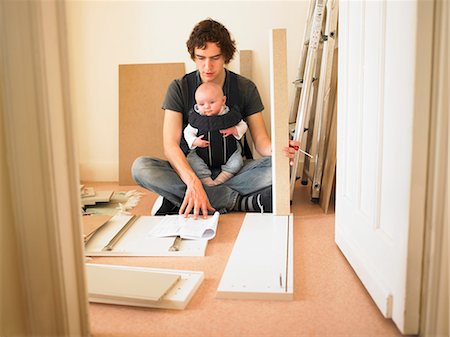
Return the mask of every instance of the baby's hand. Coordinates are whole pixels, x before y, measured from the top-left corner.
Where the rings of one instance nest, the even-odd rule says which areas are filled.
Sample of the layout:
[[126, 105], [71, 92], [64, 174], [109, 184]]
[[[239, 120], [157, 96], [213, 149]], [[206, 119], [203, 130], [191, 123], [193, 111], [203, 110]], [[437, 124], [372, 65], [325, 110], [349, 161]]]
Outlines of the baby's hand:
[[197, 137], [192, 144], [193, 146], [200, 147], [204, 148], [209, 146], [209, 141], [205, 140], [203, 140], [204, 135], [200, 135], [202, 136]]
[[237, 136], [237, 132], [238, 132], [236, 127], [235, 126], [222, 130], [218, 131], [224, 136], [222, 137], [229, 137], [227, 136], [232, 135]]

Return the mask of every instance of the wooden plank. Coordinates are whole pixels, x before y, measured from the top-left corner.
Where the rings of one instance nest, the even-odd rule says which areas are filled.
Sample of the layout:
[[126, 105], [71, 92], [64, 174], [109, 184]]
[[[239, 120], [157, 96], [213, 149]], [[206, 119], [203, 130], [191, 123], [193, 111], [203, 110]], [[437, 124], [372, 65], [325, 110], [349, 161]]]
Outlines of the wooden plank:
[[[105, 303], [110, 304], [181, 310], [185, 308], [199, 287], [204, 278], [204, 272], [193, 271], [164, 269], [111, 265], [86, 264], [87, 283], [89, 299], [90, 302]], [[112, 283], [112, 275], [121, 281]], [[112, 292], [116, 293], [113, 297], [108, 294]], [[152, 296], [147, 295], [152, 292]]]
[[333, 102], [330, 103], [330, 99], [333, 92], [336, 91], [336, 86], [333, 87], [332, 79], [333, 73], [336, 73], [337, 65], [335, 61], [335, 46], [337, 34], [338, 4], [338, 0], [328, 0], [326, 7], [326, 22], [325, 33], [328, 37], [324, 43], [320, 71], [318, 98], [316, 113], [317, 119], [315, 129], [314, 127], [315, 138], [318, 144], [315, 156], [315, 163], [313, 180], [311, 193], [313, 199], [319, 198], [321, 186], [324, 165], [324, 161], [326, 156], [326, 148], [328, 141], [328, 135], [327, 131], [330, 118], [329, 114], [332, 112], [332, 106]]
[[272, 177], [273, 199], [273, 215], [290, 215], [290, 197], [289, 193], [290, 187], [290, 182], [289, 177], [290, 173], [289, 160], [282, 152], [282, 148], [288, 145], [289, 141], [289, 120], [288, 97], [287, 72], [286, 29], [273, 29], [271, 33], [270, 46], [270, 75], [271, 113], [272, 135]]
[[[239, 53], [240, 59], [239, 64], [240, 62], [240, 69], [239, 73], [243, 76], [251, 80], [252, 80], [252, 74], [253, 76], [252, 67], [252, 50], [241, 50]], [[245, 133], [245, 137], [250, 148], [253, 154], [254, 153], [255, 153], [254, 143], [252, 138], [250, 132]]]
[[336, 162], [337, 131], [337, 95], [338, 55], [338, 50], [336, 50], [334, 54], [333, 63], [333, 67], [331, 84], [331, 88], [329, 100], [330, 104], [328, 105], [330, 122], [328, 123], [326, 132], [328, 135], [325, 161], [320, 193], [320, 197], [319, 199], [321, 207], [325, 213], [327, 213], [332, 202], [333, 192], [335, 190]]
[[331, 123], [325, 162], [324, 172], [322, 180], [322, 186], [320, 192], [320, 205], [324, 212], [327, 213], [330, 205], [332, 193], [333, 188], [335, 183], [336, 163], [336, 145], [337, 127], [336, 123], [337, 113], [337, 99], [335, 99], [334, 106], [332, 113], [331, 119]]
[[240, 58], [240, 75], [241, 75], [249, 79], [252, 79], [252, 50], [240, 50], [239, 54]]
[[164, 112], [161, 108], [168, 86], [173, 79], [181, 77], [185, 74], [185, 68], [183, 63], [166, 63], [162, 64], [135, 64], [119, 65], [119, 185], [135, 185], [131, 175], [131, 165], [136, 158], [143, 155], [161, 158], [165, 158], [163, 151], [163, 144], [162, 131]]
[[261, 214], [247, 213], [222, 277], [217, 292], [216, 298], [240, 299], [293, 300], [293, 216], [276, 216], [268, 214]]

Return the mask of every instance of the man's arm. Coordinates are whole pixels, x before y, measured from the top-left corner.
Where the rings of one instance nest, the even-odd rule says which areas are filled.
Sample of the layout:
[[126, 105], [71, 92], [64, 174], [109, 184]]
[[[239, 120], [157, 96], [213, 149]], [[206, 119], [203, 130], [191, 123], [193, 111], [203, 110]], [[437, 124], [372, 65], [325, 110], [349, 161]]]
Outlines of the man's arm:
[[258, 112], [251, 115], [247, 118], [247, 123], [249, 127], [254, 144], [257, 151], [261, 156], [271, 156], [272, 152], [271, 147], [271, 141], [268, 135], [264, 121], [263, 117], [262, 112]]
[[174, 169], [186, 185], [187, 187], [184, 199], [180, 208], [180, 214], [184, 214], [186, 218], [193, 208], [194, 210], [194, 218], [197, 218], [200, 210], [205, 218], [208, 214], [208, 210], [214, 211], [214, 208], [212, 207], [204, 190], [201, 182], [188, 163], [186, 158], [179, 145], [182, 135], [182, 126], [183, 122], [181, 113], [170, 110], [165, 110], [163, 129], [163, 140], [164, 152], [166, 157]]
[[[272, 154], [271, 145], [271, 141], [266, 130], [264, 121], [261, 112], [250, 115], [247, 120], [256, 149], [260, 155], [265, 156], [269, 156]], [[290, 165], [293, 165], [293, 160], [295, 156], [295, 152], [299, 150], [300, 142], [292, 140], [289, 140], [288, 144], [282, 150], [286, 157], [290, 158]]]

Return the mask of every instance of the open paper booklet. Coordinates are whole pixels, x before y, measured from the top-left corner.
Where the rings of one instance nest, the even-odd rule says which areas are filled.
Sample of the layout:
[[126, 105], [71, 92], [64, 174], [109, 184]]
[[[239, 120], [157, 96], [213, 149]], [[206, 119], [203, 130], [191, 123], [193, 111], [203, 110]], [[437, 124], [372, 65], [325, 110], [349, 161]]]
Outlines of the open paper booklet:
[[209, 240], [215, 237], [216, 233], [216, 230], [219, 218], [219, 213], [215, 212], [213, 216], [208, 216], [207, 220], [200, 217], [196, 220], [190, 217], [186, 218], [182, 215], [167, 215], [161, 218], [161, 220], [149, 233], [150, 236], [157, 237], [162, 237], [179, 236], [183, 239], [205, 239]]

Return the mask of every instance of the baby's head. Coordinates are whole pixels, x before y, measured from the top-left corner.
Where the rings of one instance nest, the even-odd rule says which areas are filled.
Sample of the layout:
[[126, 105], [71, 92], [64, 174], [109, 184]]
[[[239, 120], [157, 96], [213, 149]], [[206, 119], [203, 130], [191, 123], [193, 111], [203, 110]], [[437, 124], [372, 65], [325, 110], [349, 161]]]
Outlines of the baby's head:
[[210, 116], [214, 116], [219, 114], [226, 101], [226, 96], [224, 96], [222, 89], [218, 84], [211, 82], [205, 82], [200, 85], [197, 89], [195, 93], [195, 97], [196, 103], [194, 107], [195, 111], [202, 115]]

